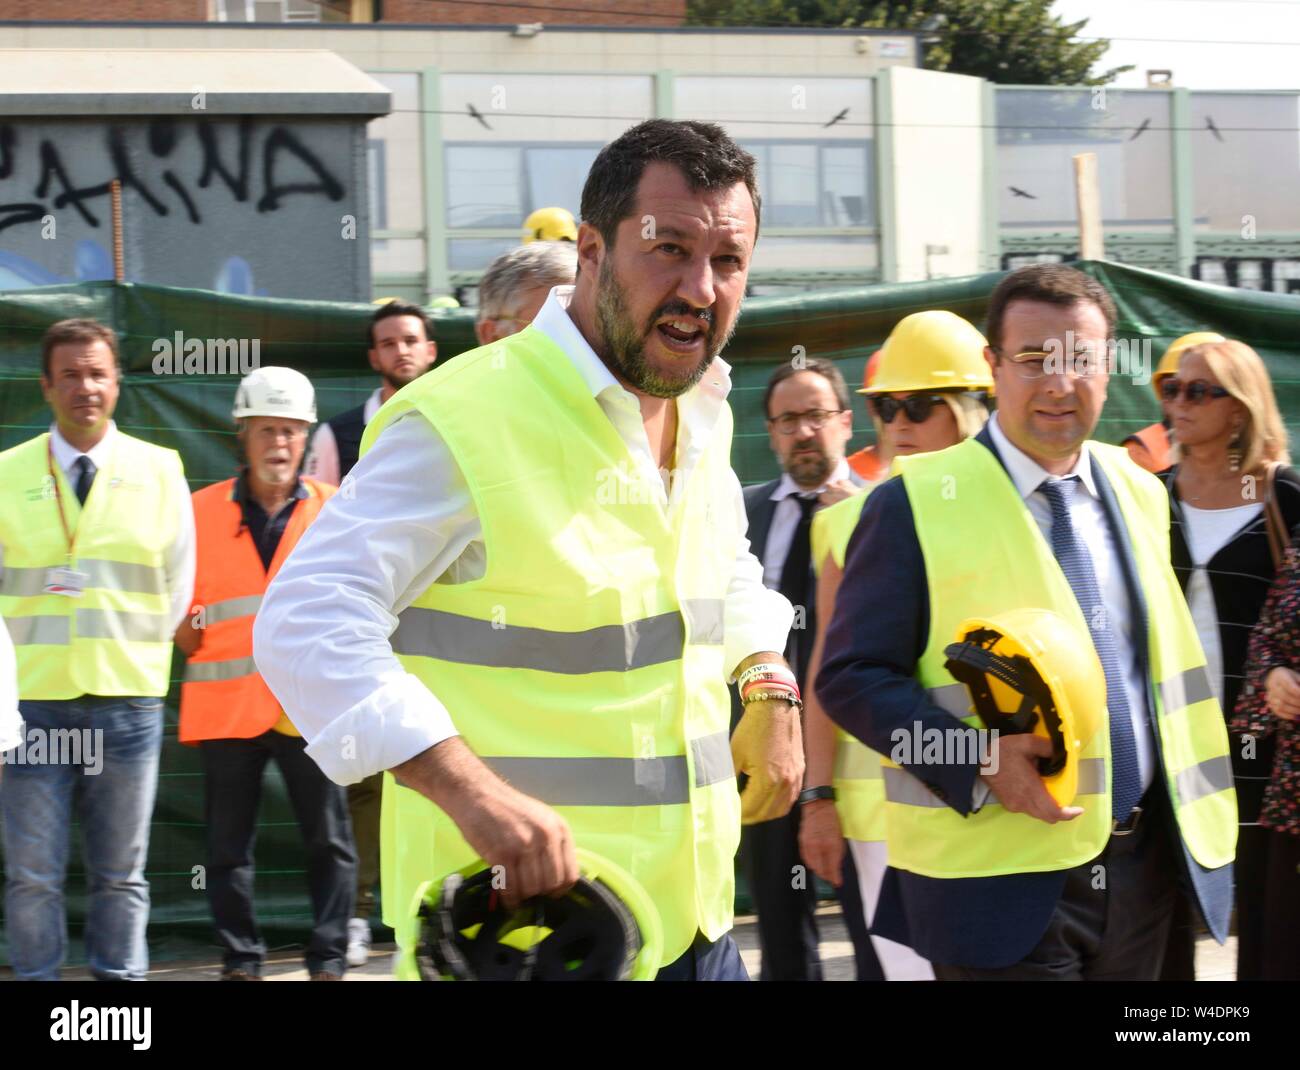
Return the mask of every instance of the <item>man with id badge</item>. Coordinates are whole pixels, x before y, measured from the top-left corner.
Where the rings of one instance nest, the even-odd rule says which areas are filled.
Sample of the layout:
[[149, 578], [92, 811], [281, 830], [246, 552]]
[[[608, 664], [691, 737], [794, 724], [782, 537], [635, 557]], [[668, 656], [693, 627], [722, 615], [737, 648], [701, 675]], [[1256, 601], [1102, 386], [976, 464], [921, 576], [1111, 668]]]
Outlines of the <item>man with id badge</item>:
[[73, 817], [81, 824], [87, 880], [86, 955], [91, 973], [100, 980], [143, 980], [147, 967], [148, 886], [144, 873], [162, 737], [162, 708], [169, 684], [173, 634], [190, 606], [195, 570], [193, 512], [179, 454], [123, 434], [111, 420], [121, 387], [116, 334], [93, 320], [77, 319], [52, 324], [42, 339], [42, 391], [56, 418], [51, 430], [0, 454], [0, 612], [14, 646], [25, 739], [7, 755], [0, 793], [6, 876], [5, 914], [11, 964], [18, 979], [57, 980], [67, 951], [63, 893]]

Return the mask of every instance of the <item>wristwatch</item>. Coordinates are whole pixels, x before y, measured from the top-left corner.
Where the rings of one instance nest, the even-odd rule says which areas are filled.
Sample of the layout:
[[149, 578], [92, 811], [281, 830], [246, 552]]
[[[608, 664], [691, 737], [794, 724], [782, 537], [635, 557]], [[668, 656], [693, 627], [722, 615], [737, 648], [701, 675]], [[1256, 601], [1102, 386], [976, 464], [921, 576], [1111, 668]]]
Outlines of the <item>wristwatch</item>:
[[835, 801], [836, 793], [833, 786], [823, 785], [805, 789], [798, 795], [798, 804], [802, 805], [819, 800], [826, 800]]

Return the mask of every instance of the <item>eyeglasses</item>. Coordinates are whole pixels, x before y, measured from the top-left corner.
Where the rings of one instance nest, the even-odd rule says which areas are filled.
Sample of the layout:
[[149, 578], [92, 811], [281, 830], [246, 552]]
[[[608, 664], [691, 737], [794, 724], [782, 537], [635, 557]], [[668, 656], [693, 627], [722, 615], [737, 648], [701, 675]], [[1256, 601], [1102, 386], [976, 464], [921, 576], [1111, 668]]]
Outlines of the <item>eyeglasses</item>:
[[1202, 379], [1197, 379], [1184, 383], [1175, 378], [1165, 378], [1160, 385], [1160, 394], [1163, 400], [1173, 402], [1185, 394], [1188, 404], [1199, 405], [1207, 400], [1228, 397], [1230, 392], [1221, 386], [1213, 385]]
[[1023, 381], [1036, 381], [1050, 374], [1061, 374], [1068, 371], [1078, 378], [1090, 378], [1100, 373], [1105, 367], [1104, 355], [1093, 349], [1079, 349], [1069, 357], [1060, 352], [1054, 353], [1038, 350], [1023, 351], [1008, 357], [1009, 362]]
[[798, 432], [801, 426], [806, 422], [814, 430], [822, 430], [832, 417], [846, 411], [842, 409], [836, 410], [815, 409], [800, 413], [785, 413], [773, 418], [769, 418], [768, 422], [782, 435], [792, 435]]
[[905, 413], [909, 422], [916, 424], [924, 423], [930, 416], [934, 405], [943, 403], [943, 394], [914, 394], [902, 399], [889, 395], [869, 396], [868, 403], [873, 412], [885, 424], [891, 424], [900, 411]]

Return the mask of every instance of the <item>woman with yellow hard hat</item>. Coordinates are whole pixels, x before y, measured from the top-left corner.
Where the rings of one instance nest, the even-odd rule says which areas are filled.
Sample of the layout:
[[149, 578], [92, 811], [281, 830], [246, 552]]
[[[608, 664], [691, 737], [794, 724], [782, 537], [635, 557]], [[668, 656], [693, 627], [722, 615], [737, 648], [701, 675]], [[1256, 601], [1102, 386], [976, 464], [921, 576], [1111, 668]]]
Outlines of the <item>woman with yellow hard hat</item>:
[[[879, 365], [862, 393], [866, 395], [881, 455], [890, 458], [946, 448], [978, 433], [988, 418], [993, 379], [983, 353], [987, 340], [967, 321], [951, 312], [935, 310], [910, 314], [896, 325], [879, 354]], [[883, 795], [879, 756], [835, 726], [821, 709], [813, 688], [805, 694], [806, 787], [834, 786], [834, 796], [803, 804], [799, 840], [802, 857], [821, 878], [839, 887], [846, 839], [857, 870], [866, 924], [870, 925], [886, 867]], [[811, 537], [813, 562], [818, 574], [818, 626], [807, 679], [816, 680], [829, 621], [842, 578], [845, 550], [871, 486], [861, 492], [814, 515]], [[929, 963], [907, 947], [875, 936], [871, 937], [885, 980], [933, 979]]]

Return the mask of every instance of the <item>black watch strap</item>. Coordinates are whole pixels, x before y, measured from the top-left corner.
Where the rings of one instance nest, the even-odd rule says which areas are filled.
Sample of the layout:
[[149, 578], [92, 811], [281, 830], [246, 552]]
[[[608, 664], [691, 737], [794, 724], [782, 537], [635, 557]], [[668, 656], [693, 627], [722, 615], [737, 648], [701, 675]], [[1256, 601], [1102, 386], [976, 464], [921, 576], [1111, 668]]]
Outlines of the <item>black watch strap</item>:
[[826, 785], [804, 789], [797, 799], [800, 805], [823, 799], [833, 801], [837, 798], [834, 787]]

